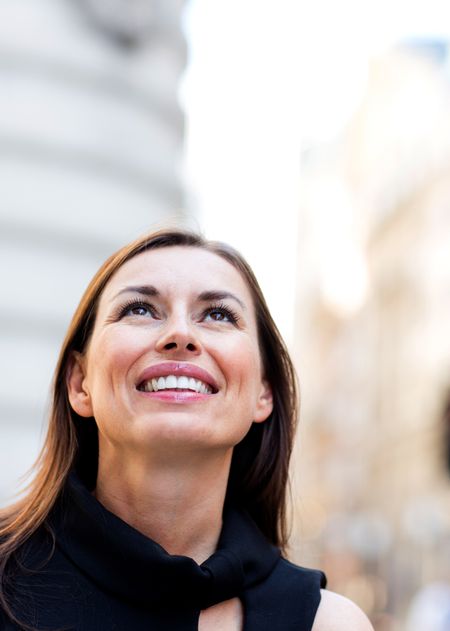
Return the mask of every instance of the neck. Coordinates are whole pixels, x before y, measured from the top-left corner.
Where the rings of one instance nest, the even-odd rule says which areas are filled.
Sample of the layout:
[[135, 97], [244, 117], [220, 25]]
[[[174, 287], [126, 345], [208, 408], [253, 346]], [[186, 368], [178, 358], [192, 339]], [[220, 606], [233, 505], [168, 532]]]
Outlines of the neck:
[[132, 458], [100, 448], [99, 466], [95, 496], [105, 507], [137, 530], [157, 542], [170, 554], [189, 556], [199, 563], [207, 559], [216, 549], [222, 525], [222, 514], [231, 460], [232, 450], [180, 458], [173, 462], [163, 462], [158, 458], [134, 454]]

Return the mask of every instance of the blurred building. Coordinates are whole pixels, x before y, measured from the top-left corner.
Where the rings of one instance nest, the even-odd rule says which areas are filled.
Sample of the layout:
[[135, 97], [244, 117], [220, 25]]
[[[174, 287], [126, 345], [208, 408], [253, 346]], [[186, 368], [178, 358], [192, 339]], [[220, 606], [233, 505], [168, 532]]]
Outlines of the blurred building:
[[177, 216], [182, 201], [178, 171], [184, 120], [177, 101], [178, 83], [186, 61], [186, 46], [181, 30], [182, 0], [4, 0], [0, 5], [0, 265], [1, 273], [0, 312], [0, 463], [0, 504], [11, 496], [17, 477], [31, 465], [38, 451], [45, 414], [46, 397], [59, 346], [72, 313], [88, 281], [101, 262], [119, 246], [163, 220]]
[[352, 597], [369, 613], [378, 631], [403, 631], [410, 601], [425, 585], [450, 583], [450, 474], [448, 464], [448, 410], [450, 382], [450, 95], [446, 46], [412, 42], [372, 62], [363, 103], [335, 143], [311, 147], [304, 157], [302, 182], [303, 200], [299, 246], [298, 337], [295, 351], [302, 390], [301, 453], [296, 454], [295, 476], [301, 500], [294, 505], [295, 527], [292, 549], [297, 560], [326, 568], [331, 588]]

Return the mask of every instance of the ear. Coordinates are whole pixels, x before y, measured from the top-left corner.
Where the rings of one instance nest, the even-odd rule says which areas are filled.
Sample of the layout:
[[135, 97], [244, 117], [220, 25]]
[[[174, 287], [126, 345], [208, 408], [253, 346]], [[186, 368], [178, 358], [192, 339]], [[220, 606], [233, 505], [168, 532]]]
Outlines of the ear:
[[265, 379], [261, 383], [261, 390], [259, 394], [254, 417], [254, 422], [259, 423], [265, 421], [269, 416], [273, 410], [273, 398], [271, 386], [269, 384]]
[[93, 417], [93, 412], [91, 398], [87, 387], [85, 369], [85, 358], [80, 352], [73, 352], [69, 362], [67, 373], [66, 382], [70, 404], [74, 411], [79, 415], [83, 417]]

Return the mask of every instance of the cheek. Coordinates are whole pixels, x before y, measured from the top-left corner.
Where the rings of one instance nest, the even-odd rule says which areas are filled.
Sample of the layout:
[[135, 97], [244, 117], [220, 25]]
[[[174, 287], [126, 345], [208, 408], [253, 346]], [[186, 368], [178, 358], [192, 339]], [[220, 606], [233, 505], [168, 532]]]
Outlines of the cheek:
[[230, 342], [226, 349], [226, 360], [225, 364], [227, 375], [230, 379], [239, 381], [241, 387], [246, 387], [255, 378], [259, 378], [261, 374], [261, 364], [259, 348], [253, 339], [246, 338]]
[[93, 358], [92, 363], [88, 360], [88, 379], [94, 384], [99, 380], [103, 383], [107, 382], [109, 383], [114, 382], [116, 376], [122, 378], [142, 351], [142, 344], [140, 340], [140, 336], [132, 335], [125, 328], [123, 331], [117, 332], [113, 335], [108, 332], [93, 339], [87, 356]]

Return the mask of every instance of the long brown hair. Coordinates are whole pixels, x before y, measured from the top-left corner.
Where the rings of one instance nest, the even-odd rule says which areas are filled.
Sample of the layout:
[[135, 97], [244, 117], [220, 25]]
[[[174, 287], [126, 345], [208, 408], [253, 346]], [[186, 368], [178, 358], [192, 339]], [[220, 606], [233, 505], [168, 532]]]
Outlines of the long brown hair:
[[35, 466], [36, 475], [27, 488], [27, 493], [15, 504], [0, 511], [0, 603], [8, 613], [12, 613], [6, 601], [4, 581], [7, 564], [17, 549], [45, 522], [63, 487], [70, 470], [76, 466], [84, 477], [95, 481], [98, 455], [98, 438], [95, 420], [80, 418], [70, 406], [66, 381], [69, 365], [74, 351], [82, 352], [85, 348], [94, 326], [99, 299], [105, 286], [113, 275], [126, 261], [147, 250], [173, 246], [190, 246], [204, 249], [225, 259], [241, 273], [251, 292], [254, 303], [264, 376], [272, 388], [274, 406], [272, 413], [265, 422], [253, 424], [248, 434], [234, 449], [226, 499], [244, 507], [251, 515], [269, 541], [282, 548], [286, 545], [286, 490], [289, 463], [297, 416], [297, 388], [295, 371], [285, 345], [268, 309], [263, 294], [249, 265], [240, 254], [228, 245], [214, 241], [208, 241], [198, 234], [183, 230], [163, 230], [142, 237], [120, 249], [103, 264], [88, 286], [74, 315], [63, 343], [54, 375], [48, 431], [44, 444]]

